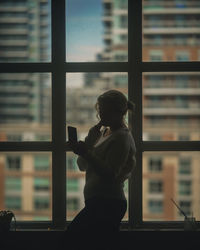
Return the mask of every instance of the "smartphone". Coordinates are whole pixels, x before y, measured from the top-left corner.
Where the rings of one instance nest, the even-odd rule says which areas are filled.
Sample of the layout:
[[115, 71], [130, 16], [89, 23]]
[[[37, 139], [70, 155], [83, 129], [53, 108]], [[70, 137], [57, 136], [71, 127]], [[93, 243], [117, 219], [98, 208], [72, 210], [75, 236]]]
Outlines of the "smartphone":
[[75, 127], [69, 126], [68, 127], [68, 140], [71, 142], [77, 142], [77, 129]]

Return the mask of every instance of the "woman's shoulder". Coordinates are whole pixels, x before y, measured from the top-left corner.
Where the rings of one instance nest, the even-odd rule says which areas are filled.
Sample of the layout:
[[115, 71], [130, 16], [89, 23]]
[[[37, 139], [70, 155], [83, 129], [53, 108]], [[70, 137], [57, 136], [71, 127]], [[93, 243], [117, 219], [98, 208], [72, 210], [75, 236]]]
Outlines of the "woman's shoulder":
[[127, 143], [125, 144], [132, 144], [133, 146], [134, 147], [135, 147], [135, 143], [134, 139], [130, 130], [126, 127], [127, 128], [122, 128], [115, 132], [114, 137], [113, 135], [113, 139], [118, 141], [125, 142]]
[[126, 138], [131, 138], [132, 136], [131, 132], [130, 131], [126, 126], [125, 128], [121, 128], [114, 132], [113, 135], [114, 138], [120, 138], [126, 140], [128, 139]]

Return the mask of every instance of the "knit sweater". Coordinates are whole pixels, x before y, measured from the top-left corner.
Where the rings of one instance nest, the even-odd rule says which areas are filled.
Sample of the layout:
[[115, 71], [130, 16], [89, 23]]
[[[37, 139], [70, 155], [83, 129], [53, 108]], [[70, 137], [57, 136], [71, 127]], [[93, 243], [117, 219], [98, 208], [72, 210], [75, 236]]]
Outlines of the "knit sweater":
[[87, 154], [83, 156], [78, 156], [77, 163], [81, 171], [86, 171], [86, 178], [84, 190], [84, 196], [85, 200], [98, 196], [102, 197], [122, 199], [126, 199], [123, 188], [125, 180], [130, 177], [132, 171], [136, 163], [135, 157], [136, 149], [134, 140], [128, 128], [121, 128], [115, 131], [104, 140], [98, 144], [98, 142], [102, 135], [101, 131], [95, 126], [89, 130], [88, 136], [85, 138], [85, 142], [89, 148], [89, 150]]

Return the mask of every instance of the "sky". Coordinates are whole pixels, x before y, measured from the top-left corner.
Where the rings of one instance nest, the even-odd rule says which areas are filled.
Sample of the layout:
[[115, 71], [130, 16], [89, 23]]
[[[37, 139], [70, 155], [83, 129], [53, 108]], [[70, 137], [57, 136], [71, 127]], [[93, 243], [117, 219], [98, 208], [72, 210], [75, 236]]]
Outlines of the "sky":
[[95, 61], [95, 55], [102, 50], [103, 44], [103, 34], [102, 15], [103, 11], [102, 4], [102, 0], [66, 0], [66, 18], [67, 22], [66, 27], [66, 35], [67, 61], [73, 62], [84, 62]]

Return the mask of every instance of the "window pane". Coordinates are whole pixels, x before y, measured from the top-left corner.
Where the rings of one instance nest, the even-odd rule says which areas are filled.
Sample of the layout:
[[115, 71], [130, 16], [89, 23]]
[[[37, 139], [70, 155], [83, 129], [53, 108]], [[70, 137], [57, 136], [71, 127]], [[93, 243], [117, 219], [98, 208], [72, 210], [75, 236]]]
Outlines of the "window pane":
[[0, 76], [0, 141], [46, 141], [51, 140], [51, 77], [50, 73], [1, 73]]
[[[67, 110], [66, 116], [67, 124], [68, 125], [77, 127], [78, 140], [84, 140], [90, 128], [95, 125], [98, 121], [96, 114], [95, 106], [98, 96], [104, 92], [110, 89], [117, 89], [124, 93], [127, 97], [128, 91], [128, 78], [127, 73], [108, 73], [103, 72], [99, 73], [70, 73], [66, 75], [66, 80], [67, 98], [66, 96], [67, 104], [66, 106]], [[80, 172], [77, 166], [76, 162], [76, 158], [75, 154], [71, 153], [67, 153], [67, 199], [75, 199], [79, 201], [73, 201], [75, 206], [67, 205], [67, 219], [70, 220], [83, 208], [84, 204], [83, 190], [85, 182], [85, 172]], [[76, 178], [76, 185], [78, 185], [75, 190], [69, 190], [72, 188], [68, 185], [71, 181], [75, 181]], [[124, 189], [128, 200], [128, 182], [126, 182]], [[128, 219], [128, 212], [123, 219]], [[128, 123], [128, 116], [126, 120]], [[72, 207], [76, 208], [74, 211]], [[68, 136], [66, 139], [68, 140]]]
[[22, 0], [18, 1], [8, 0], [1, 0], [0, 5], [0, 62], [41, 62], [50, 61], [51, 53], [50, 43], [51, 39], [51, 0], [42, 0], [34, 1]]
[[95, 0], [66, 0], [66, 20], [67, 18], [66, 45], [67, 61], [81, 62], [98, 61], [127, 61], [128, 55], [127, 51], [128, 45], [128, 0], [115, 0], [111, 1]]
[[[143, 155], [143, 221], [183, 221], [184, 217], [171, 200], [172, 198], [188, 216], [192, 216], [192, 212], [196, 220], [200, 220], [200, 205], [199, 201], [200, 181], [200, 170], [199, 163], [200, 159], [199, 152], [183, 152], [176, 151], [172, 152], [145, 152]], [[154, 158], [160, 159], [162, 163], [162, 169], [158, 171], [151, 171], [151, 159]], [[191, 172], [182, 172], [182, 167], [185, 166], [189, 167]]]
[[77, 157], [74, 153], [70, 152], [68, 152], [66, 156], [67, 158], [67, 186], [66, 184], [67, 191], [66, 189], [67, 195], [67, 220], [72, 220], [76, 215], [84, 206], [84, 202], [83, 191], [85, 180], [85, 173], [80, 171], [79, 170], [76, 163]]
[[143, 140], [160, 141], [195, 141], [200, 140], [200, 74], [197, 72], [175, 72], [173, 73], [163, 72], [145, 73], [143, 75]]
[[178, 1], [169, 1], [159, 0], [155, 1], [147, 0], [143, 0], [143, 61], [195, 61], [199, 60], [198, 52], [200, 48], [200, 31], [199, 27], [200, 19], [200, 5], [199, 0], [195, 0], [191, 1], [190, 0]]
[[[43, 220], [52, 220], [52, 191], [51, 158], [51, 154], [47, 152], [43, 153], [39, 152], [2, 152], [0, 155], [0, 210], [11, 210], [15, 215], [17, 221], [32, 220], [39, 220], [40, 217], [42, 221]], [[40, 171], [35, 169], [35, 159], [40, 159], [48, 158], [48, 169], [40, 169]]]

